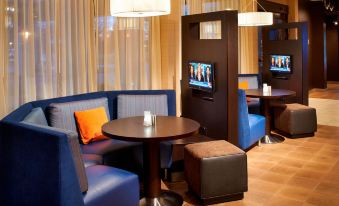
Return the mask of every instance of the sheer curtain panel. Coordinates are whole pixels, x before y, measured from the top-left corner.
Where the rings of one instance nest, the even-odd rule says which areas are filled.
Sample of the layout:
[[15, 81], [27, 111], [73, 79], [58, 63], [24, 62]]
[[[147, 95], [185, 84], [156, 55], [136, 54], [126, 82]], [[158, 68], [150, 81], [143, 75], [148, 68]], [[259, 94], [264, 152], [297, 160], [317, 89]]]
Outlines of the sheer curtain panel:
[[159, 17], [145, 18], [114, 18], [109, 15], [109, 0], [0, 0], [0, 22], [5, 22], [0, 24], [0, 95], [2, 99], [0, 103], [0, 118], [24, 103], [35, 100], [103, 90], [138, 89], [161, 89], [161, 75], [160, 26]]

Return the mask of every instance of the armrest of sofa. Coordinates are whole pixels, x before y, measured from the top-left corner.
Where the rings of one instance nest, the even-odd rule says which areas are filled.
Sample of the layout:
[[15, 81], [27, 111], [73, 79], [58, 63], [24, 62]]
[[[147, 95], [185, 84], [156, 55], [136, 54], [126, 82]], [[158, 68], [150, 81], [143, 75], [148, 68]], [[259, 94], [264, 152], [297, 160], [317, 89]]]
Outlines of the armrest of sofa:
[[0, 198], [0, 202], [5, 205], [61, 205], [65, 206], [78, 205], [84, 205], [77, 176], [68, 141], [67, 135], [61, 132], [40, 128], [26, 124], [14, 122], [3, 122], [0, 123], [0, 131], [1, 143], [0, 147], [1, 165], [0, 181], [1, 185]]

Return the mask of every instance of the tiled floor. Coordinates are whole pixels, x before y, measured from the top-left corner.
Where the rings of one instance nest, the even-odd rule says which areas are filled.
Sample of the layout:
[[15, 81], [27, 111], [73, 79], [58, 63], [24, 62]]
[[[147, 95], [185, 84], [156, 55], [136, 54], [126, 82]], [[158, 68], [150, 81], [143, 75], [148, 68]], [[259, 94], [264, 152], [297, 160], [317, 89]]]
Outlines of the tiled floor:
[[[318, 125], [318, 131], [314, 137], [294, 139], [286, 139], [283, 143], [272, 145], [263, 145], [260, 147], [255, 147], [247, 153], [248, 157], [249, 189], [243, 200], [219, 204], [217, 205], [255, 205], [294, 206], [307, 205], [332, 206], [339, 205], [339, 127]], [[187, 192], [187, 186], [185, 182], [179, 182], [177, 183], [165, 183], [167, 187], [179, 193], [183, 196], [185, 201], [184, 205], [199, 205], [198, 201], [191, 193]], [[339, 96], [335, 96], [337, 89], [327, 93], [327, 96], [335, 97], [339, 100]], [[338, 123], [334, 117], [334, 113], [327, 113], [324, 117], [331, 118]], [[327, 97], [318, 91], [313, 97]], [[319, 118], [321, 115], [318, 110]]]
[[317, 114], [318, 124], [325, 125], [335, 126], [339, 127], [339, 100], [328, 99], [316, 98], [310, 98], [309, 101], [309, 105], [312, 107], [316, 108], [317, 112]]
[[327, 89], [312, 89], [309, 94], [309, 97], [312, 98], [317, 98], [330, 99], [334, 99], [339, 100], [339, 82], [328, 82], [327, 87]]

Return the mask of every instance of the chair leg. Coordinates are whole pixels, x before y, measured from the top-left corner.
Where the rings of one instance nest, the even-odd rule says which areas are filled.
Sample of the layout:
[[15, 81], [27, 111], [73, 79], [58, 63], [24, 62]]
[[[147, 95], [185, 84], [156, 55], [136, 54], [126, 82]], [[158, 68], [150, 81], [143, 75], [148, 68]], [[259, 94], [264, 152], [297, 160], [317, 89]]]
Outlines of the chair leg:
[[261, 139], [259, 139], [258, 142], [258, 147], [261, 147]]

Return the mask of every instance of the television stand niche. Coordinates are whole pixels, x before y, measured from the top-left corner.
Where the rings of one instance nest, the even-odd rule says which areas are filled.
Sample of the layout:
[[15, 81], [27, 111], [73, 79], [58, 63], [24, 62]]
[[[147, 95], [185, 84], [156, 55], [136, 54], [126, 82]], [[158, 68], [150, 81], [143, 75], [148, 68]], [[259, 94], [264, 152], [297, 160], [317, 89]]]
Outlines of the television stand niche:
[[214, 101], [213, 92], [208, 92], [196, 89], [192, 89], [192, 97], [200, 98], [207, 101], [212, 101], [212, 102]]
[[288, 80], [290, 78], [286, 76], [273, 75], [273, 78], [278, 79], [284, 80]]

